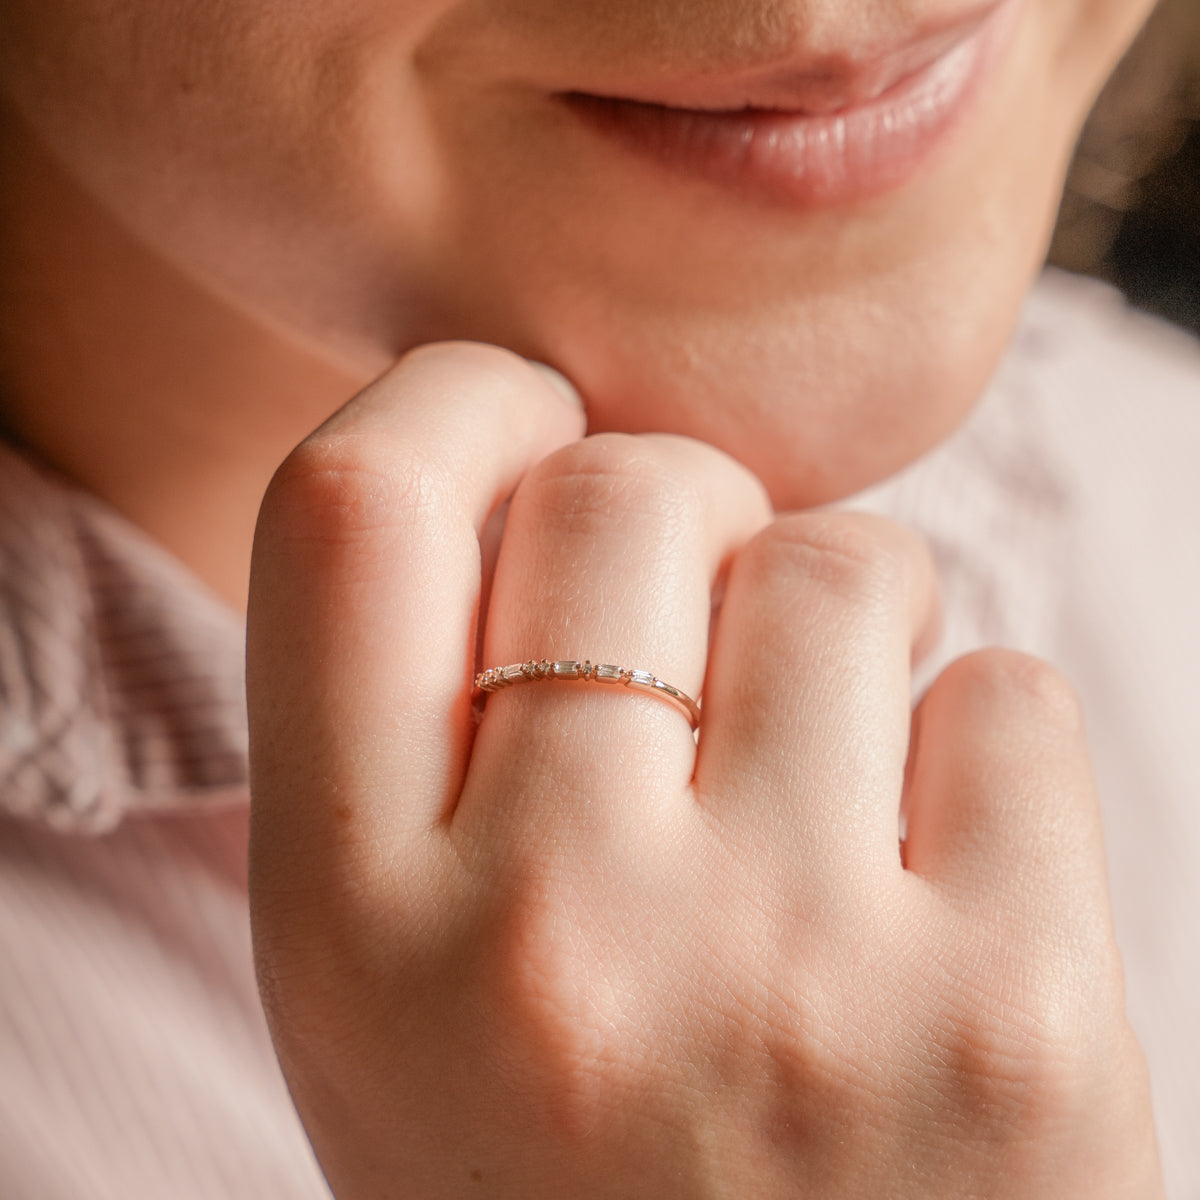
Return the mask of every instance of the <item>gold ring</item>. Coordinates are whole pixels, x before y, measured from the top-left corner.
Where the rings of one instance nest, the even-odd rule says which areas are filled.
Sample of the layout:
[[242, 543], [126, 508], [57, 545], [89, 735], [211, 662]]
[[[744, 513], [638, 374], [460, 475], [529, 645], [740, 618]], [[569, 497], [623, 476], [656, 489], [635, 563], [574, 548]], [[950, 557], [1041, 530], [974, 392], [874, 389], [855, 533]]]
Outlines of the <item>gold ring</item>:
[[564, 660], [552, 661], [543, 659], [485, 670], [476, 677], [475, 688], [486, 695], [523, 683], [545, 681], [582, 681], [621, 686], [657, 697], [672, 704], [687, 717], [693, 731], [699, 728], [701, 712], [699, 704], [684, 692], [646, 671], [628, 669], [609, 664], [594, 664], [589, 661]]

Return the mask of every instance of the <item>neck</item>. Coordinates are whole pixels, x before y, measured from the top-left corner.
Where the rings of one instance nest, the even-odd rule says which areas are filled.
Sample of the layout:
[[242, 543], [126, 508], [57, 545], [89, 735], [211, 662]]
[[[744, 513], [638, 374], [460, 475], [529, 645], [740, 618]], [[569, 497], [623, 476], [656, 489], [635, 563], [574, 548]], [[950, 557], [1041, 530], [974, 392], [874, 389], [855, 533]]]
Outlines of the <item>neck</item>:
[[282, 337], [203, 289], [131, 236], [12, 121], [0, 121], [0, 376], [5, 426], [32, 453], [108, 502], [169, 549], [233, 608], [245, 609], [253, 528], [260, 499], [274, 470], [295, 444], [368, 381]]

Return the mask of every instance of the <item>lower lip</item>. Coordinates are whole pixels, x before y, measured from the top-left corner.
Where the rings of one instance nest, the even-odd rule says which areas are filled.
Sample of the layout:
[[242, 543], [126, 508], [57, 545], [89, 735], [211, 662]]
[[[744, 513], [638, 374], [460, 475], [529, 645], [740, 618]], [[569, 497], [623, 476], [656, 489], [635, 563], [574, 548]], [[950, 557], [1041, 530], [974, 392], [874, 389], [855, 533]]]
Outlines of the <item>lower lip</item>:
[[593, 129], [665, 169], [775, 204], [808, 209], [827, 208], [867, 200], [904, 185], [963, 122], [1003, 54], [1016, 23], [1017, 0], [1007, 0], [974, 31], [932, 63], [872, 100], [834, 113], [810, 114], [771, 110], [710, 111], [571, 93], [562, 98]]

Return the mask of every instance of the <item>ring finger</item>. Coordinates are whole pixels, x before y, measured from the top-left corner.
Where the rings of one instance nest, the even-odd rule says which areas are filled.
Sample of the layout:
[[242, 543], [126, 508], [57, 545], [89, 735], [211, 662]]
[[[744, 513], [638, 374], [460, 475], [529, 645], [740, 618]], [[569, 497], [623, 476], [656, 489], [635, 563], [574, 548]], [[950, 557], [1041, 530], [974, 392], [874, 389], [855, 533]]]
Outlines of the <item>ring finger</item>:
[[[484, 664], [493, 667], [533, 660], [589, 662], [648, 672], [694, 697], [704, 679], [714, 583], [731, 553], [771, 520], [770, 502], [754, 476], [725, 455], [701, 443], [677, 437], [602, 435], [574, 444], [551, 456], [526, 476], [513, 499], [494, 580], [486, 626]], [[627, 797], [645, 805], [651, 796], [680, 795], [691, 776], [696, 746], [687, 719], [658, 698], [621, 686], [551, 679], [490, 694], [456, 821], [471, 821], [476, 807], [491, 816], [518, 808], [529, 818], [532, 809], [559, 805], [582, 793], [603, 793], [607, 808]], [[508, 795], [496, 796], [497, 780]]]

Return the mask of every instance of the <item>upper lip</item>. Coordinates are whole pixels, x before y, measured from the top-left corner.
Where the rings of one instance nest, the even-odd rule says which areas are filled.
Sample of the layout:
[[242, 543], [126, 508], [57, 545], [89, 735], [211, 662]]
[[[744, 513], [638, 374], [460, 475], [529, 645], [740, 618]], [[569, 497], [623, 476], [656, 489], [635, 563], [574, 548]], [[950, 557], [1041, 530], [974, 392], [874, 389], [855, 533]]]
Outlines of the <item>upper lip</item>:
[[993, 0], [986, 7], [932, 21], [910, 34], [894, 38], [888, 43], [822, 53], [790, 51], [765, 64], [708, 67], [693, 74], [643, 83], [632, 81], [587, 94], [604, 98], [703, 112], [773, 111], [814, 115], [835, 112], [872, 101], [923, 70], [974, 34], [1000, 6]]

